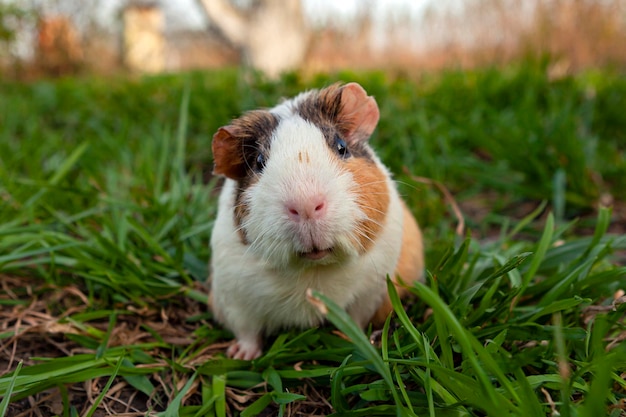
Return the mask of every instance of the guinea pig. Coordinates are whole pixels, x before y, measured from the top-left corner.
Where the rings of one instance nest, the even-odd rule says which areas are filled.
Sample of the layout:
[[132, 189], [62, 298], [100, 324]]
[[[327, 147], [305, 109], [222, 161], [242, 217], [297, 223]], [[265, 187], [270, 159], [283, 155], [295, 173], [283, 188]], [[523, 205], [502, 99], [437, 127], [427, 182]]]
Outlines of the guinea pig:
[[[261, 356], [263, 337], [285, 328], [318, 326], [324, 319], [320, 312], [306, 300], [307, 289], [313, 289], [323, 293], [346, 310], [357, 324], [364, 327], [371, 321], [375, 325], [382, 324], [392, 308], [387, 292], [386, 279], [388, 275], [409, 284], [423, 277], [423, 249], [421, 232], [416, 221], [401, 199], [389, 172], [367, 143], [379, 120], [379, 110], [376, 102], [357, 82], [304, 92], [272, 108], [250, 111], [218, 130], [213, 137], [214, 174], [226, 177], [218, 202], [218, 211], [212, 234], [211, 287], [210, 304], [216, 319], [235, 334], [236, 341], [227, 351], [228, 357], [250, 360]], [[397, 287], [402, 296], [407, 291]]]

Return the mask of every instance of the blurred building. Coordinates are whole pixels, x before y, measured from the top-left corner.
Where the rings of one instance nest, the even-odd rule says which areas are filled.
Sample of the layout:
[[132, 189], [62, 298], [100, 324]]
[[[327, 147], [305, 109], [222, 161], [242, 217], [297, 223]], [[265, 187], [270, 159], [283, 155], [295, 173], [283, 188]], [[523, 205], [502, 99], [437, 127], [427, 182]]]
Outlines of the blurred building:
[[123, 61], [125, 66], [133, 72], [148, 73], [156, 73], [163, 72], [166, 67], [166, 41], [164, 35], [164, 25], [165, 19], [162, 9], [155, 4], [149, 3], [132, 3], [123, 8]]

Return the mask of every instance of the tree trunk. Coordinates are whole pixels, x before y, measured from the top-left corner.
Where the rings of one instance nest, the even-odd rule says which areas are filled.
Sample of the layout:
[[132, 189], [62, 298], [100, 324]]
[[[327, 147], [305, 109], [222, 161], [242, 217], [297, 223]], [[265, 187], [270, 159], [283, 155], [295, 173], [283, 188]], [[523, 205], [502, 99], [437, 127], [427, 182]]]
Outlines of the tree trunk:
[[257, 0], [249, 10], [238, 9], [226, 0], [198, 0], [205, 11], [209, 19], [223, 35], [227, 39], [242, 51], [245, 64], [263, 72], [270, 77], [274, 78], [286, 71], [298, 69], [305, 57], [310, 42], [310, 32], [305, 22], [300, 0]]

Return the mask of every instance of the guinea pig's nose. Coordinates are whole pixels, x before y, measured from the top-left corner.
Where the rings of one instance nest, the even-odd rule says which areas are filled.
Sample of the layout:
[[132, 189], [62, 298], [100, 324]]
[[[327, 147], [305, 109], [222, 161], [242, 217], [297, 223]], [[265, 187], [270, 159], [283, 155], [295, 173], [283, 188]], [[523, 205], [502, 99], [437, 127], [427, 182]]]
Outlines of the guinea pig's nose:
[[291, 201], [286, 204], [286, 210], [289, 217], [292, 221], [298, 222], [306, 220], [313, 220], [322, 218], [325, 214], [327, 209], [327, 203], [325, 197], [321, 196], [316, 196], [316, 197], [304, 199], [299, 201]]

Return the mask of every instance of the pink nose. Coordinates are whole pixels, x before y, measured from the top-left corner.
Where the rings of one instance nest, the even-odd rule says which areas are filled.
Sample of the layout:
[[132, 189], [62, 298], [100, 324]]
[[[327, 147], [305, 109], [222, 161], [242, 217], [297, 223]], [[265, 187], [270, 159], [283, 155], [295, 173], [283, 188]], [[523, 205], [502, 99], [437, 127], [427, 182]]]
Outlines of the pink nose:
[[322, 218], [326, 214], [327, 204], [325, 198], [320, 196], [321, 197], [310, 198], [303, 201], [294, 201], [286, 204], [286, 210], [289, 217], [292, 221], [299, 222], [305, 220], [313, 220]]

